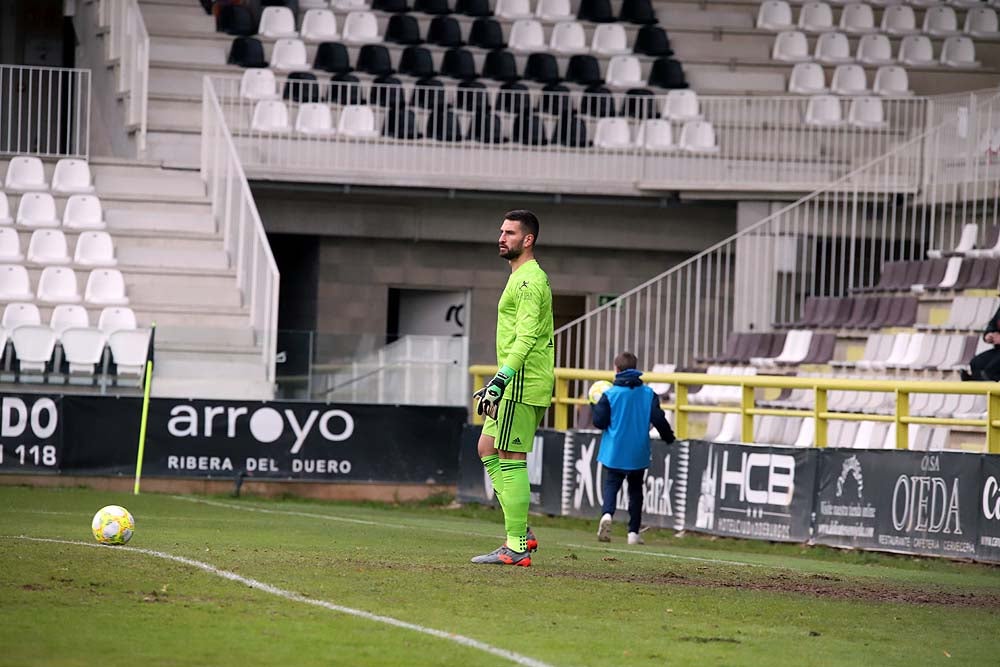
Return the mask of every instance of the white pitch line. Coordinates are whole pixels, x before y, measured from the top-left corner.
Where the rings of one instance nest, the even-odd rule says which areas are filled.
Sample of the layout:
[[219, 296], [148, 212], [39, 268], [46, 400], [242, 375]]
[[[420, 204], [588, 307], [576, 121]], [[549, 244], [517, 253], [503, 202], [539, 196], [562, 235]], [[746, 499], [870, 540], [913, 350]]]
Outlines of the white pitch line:
[[248, 586], [291, 601], [320, 607], [325, 609], [400, 628], [410, 630], [488, 653], [525, 667], [554, 667], [548, 663], [511, 651], [493, 646], [466, 636], [435, 629], [389, 617], [304, 596], [261, 581], [240, 575], [230, 571], [220, 569], [208, 563], [159, 551], [135, 547], [121, 546], [114, 547], [80, 541], [43, 538], [21, 535], [2, 537], [37, 542], [72, 545], [142, 554], [176, 562], [196, 568], [213, 575]]
[[714, 563], [719, 564], [753, 567], [772, 567], [761, 564], [739, 561], [682, 555], [648, 550], [633, 550], [577, 544], [564, 544], [564, 546], [588, 550], [620, 553], [632, 555], [646, 556]]

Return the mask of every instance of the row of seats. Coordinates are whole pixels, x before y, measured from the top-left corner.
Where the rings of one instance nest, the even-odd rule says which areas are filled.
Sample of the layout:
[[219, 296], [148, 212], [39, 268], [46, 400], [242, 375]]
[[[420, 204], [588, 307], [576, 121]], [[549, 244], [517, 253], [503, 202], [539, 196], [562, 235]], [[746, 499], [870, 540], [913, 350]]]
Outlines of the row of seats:
[[788, 31], [777, 34], [772, 51], [772, 59], [784, 62], [805, 62], [813, 60], [828, 64], [836, 64], [856, 62], [872, 65], [886, 65], [898, 62], [906, 65], [925, 67], [939, 64], [959, 68], [977, 67], [980, 63], [976, 59], [974, 42], [967, 36], [952, 36], [944, 40], [939, 57], [935, 60], [931, 40], [923, 35], [911, 35], [901, 38], [897, 56], [893, 56], [891, 44], [887, 36], [880, 34], [870, 34], [862, 36], [853, 56], [847, 35], [837, 32], [821, 34], [816, 41], [814, 49], [810, 50], [806, 34], [800, 31]]
[[876, 23], [872, 5], [853, 3], [844, 6], [841, 12], [839, 23], [835, 23], [831, 6], [824, 2], [807, 2], [801, 6], [797, 22], [793, 21], [791, 5], [783, 0], [768, 0], [760, 5], [757, 20], [757, 27], [765, 30], [782, 31], [797, 28], [806, 32], [824, 32], [839, 31], [852, 34], [866, 34], [880, 32], [894, 36], [903, 36], [921, 33], [937, 37], [945, 37], [964, 33], [971, 36], [990, 38], [1000, 36], [1000, 25], [996, 11], [988, 6], [969, 9], [961, 29], [955, 9], [946, 5], [927, 8], [922, 24], [918, 27], [915, 13], [912, 7], [902, 4], [885, 7], [880, 24]]
[[56, 202], [51, 194], [43, 192], [28, 192], [22, 195], [17, 208], [16, 217], [11, 217], [8, 197], [5, 192], [0, 192], [0, 225], [15, 224], [33, 228], [44, 227], [57, 227], [61, 225], [69, 229], [84, 230], [104, 229], [105, 225], [102, 206], [99, 198], [93, 195], [73, 195], [68, 198], [61, 218], [57, 215]]
[[58, 304], [63, 303], [69, 304], [83, 302], [95, 305], [127, 305], [129, 300], [126, 294], [124, 278], [119, 270], [111, 268], [98, 268], [89, 272], [82, 297], [80, 293], [76, 274], [71, 268], [60, 266], [48, 266], [41, 271], [36, 290], [32, 290], [30, 278], [26, 267], [18, 264], [2, 264], [0, 268], [0, 302], [27, 301]]
[[962, 368], [985, 344], [978, 335], [954, 334], [935, 334], [923, 332], [906, 332], [895, 334], [875, 334], [868, 336], [861, 359], [855, 360], [841, 360], [830, 363], [837, 368], [851, 368], [867, 371], [899, 370], [952, 372]]
[[58, 161], [53, 172], [51, 188], [45, 177], [43, 164], [39, 158], [32, 156], [14, 156], [9, 163], [4, 184], [4, 190], [15, 192], [38, 191], [50, 191], [59, 194], [90, 193], [94, 192], [89, 165], [84, 159], [65, 158]]
[[[80, 267], [115, 266], [117, 262], [114, 253], [114, 246], [110, 234], [102, 231], [87, 231], [80, 233], [76, 242], [74, 252], [70, 256], [68, 240], [62, 230], [40, 229], [32, 232], [27, 249], [27, 259], [28, 263], [47, 264], [67, 264], [71, 262]], [[10, 227], [0, 229], [0, 263], [19, 262], [25, 259], [22, 249], [18, 232]]]
[[994, 297], [981, 297], [959, 296], [954, 299], [950, 305], [948, 316], [944, 322], [937, 324], [917, 324], [916, 329], [927, 331], [981, 331], [1000, 307], [1000, 298]]
[[[807, 125], [818, 127], [832, 128], [841, 127], [845, 125], [860, 129], [881, 129], [887, 127], [882, 99], [868, 96], [851, 98], [848, 103], [833, 95], [813, 95], [808, 100], [804, 120]], [[848, 109], [846, 117], [843, 110], [846, 102]]]
[[959, 239], [954, 247], [950, 250], [940, 249], [931, 249], [927, 251], [927, 256], [931, 258], [952, 257], [1000, 257], [1000, 225], [987, 225], [983, 228], [983, 241], [979, 244], [980, 225], [976, 223], [970, 223], [962, 226]]
[[908, 73], [904, 68], [893, 65], [881, 65], [876, 71], [872, 87], [868, 86], [867, 76], [863, 67], [856, 64], [846, 64], [836, 65], [828, 88], [823, 67], [816, 63], [796, 63], [793, 68], [788, 83], [788, 91], [792, 93], [814, 95], [830, 92], [834, 94], [848, 96], [865, 95], [872, 91], [875, 95], [898, 97], [911, 95]]
[[[82, 305], [62, 304], [54, 306], [47, 325], [55, 332], [58, 341], [64, 331], [71, 328], [91, 328], [90, 314]], [[9, 333], [23, 325], [43, 326], [41, 312], [36, 304], [21, 302], [15, 302], [5, 305], [0, 323], [0, 329]], [[123, 330], [135, 330], [138, 326], [134, 311], [130, 308], [122, 306], [110, 306], [102, 309], [98, 317], [97, 328], [107, 336], [116, 331]]]
[[[843, 329], [855, 327], [846, 327], [857, 305], [856, 300], [850, 297], [809, 297], [804, 303], [800, 318], [793, 323], [777, 324], [779, 328]], [[995, 297], [977, 297], [959, 296], [952, 302], [946, 322], [938, 325], [930, 324], [916, 324], [917, 329], [932, 331], [969, 331], [982, 329], [985, 324], [992, 316], [1000, 302]]]

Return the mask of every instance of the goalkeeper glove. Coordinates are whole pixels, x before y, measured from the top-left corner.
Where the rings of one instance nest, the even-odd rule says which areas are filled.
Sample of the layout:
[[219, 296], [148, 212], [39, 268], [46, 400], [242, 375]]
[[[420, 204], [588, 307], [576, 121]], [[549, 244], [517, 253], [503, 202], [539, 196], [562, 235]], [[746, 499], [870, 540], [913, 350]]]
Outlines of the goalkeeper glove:
[[514, 369], [504, 365], [485, 386], [474, 394], [473, 398], [477, 401], [477, 414], [487, 416], [495, 420], [497, 416], [500, 401], [507, 385], [515, 373]]

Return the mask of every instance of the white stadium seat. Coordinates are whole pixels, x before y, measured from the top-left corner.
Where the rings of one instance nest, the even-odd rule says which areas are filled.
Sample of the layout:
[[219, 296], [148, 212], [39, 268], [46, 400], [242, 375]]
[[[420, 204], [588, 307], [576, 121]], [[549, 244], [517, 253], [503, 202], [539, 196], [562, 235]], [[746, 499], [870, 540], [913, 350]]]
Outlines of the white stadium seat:
[[943, 43], [940, 59], [941, 63], [953, 67], [963, 68], [972, 67], [977, 67], [980, 63], [976, 60], [974, 43], [968, 36], [953, 36], [947, 38]]
[[278, 93], [276, 80], [272, 71], [265, 68], [248, 68], [243, 72], [240, 88], [240, 96], [245, 99], [258, 100], [273, 100], [280, 99], [280, 94]]
[[913, 92], [909, 89], [908, 74], [904, 68], [897, 66], [882, 66], [877, 69], [874, 81], [873, 90], [876, 94], [887, 96], [904, 96], [909, 95]]
[[8, 198], [5, 192], [0, 191], [0, 225], [9, 225], [13, 223], [13, 219], [10, 215], [10, 211]]
[[588, 49], [585, 32], [582, 24], [574, 21], [564, 21], [554, 25], [552, 29], [549, 46], [549, 50], [561, 54], [571, 54], [586, 53]]
[[852, 126], [863, 129], [876, 129], [885, 127], [886, 125], [882, 100], [877, 97], [870, 96], [866, 97], [859, 97], [852, 99], [848, 116], [848, 121]]
[[510, 29], [510, 34], [508, 42], [508, 47], [512, 52], [531, 53], [545, 50], [546, 46], [544, 31], [540, 22], [532, 19], [515, 20]]
[[862, 34], [875, 32], [876, 29], [873, 10], [871, 6], [863, 3], [852, 3], [847, 5], [842, 9], [841, 18], [839, 26], [842, 31], [853, 34]]
[[20, 303], [16, 302], [7, 304], [4, 310], [1, 323], [3, 328], [9, 332], [21, 326], [28, 325], [41, 325], [41, 320], [40, 311], [36, 305], [31, 303]]
[[805, 34], [800, 31], [785, 31], [777, 35], [774, 42], [772, 52], [772, 59], [787, 62], [803, 62], [811, 59]]
[[375, 119], [373, 110], [369, 107], [364, 105], [348, 105], [342, 109], [338, 121], [337, 133], [345, 136], [357, 138], [371, 138], [379, 136], [375, 126]]
[[70, 229], [102, 229], [106, 226], [103, 217], [103, 212], [101, 202], [95, 195], [73, 195], [68, 199], [64, 209], [62, 221], [63, 226]]
[[64, 358], [68, 363], [71, 384], [74, 377], [84, 376], [84, 382], [90, 383], [95, 372], [95, 367], [102, 362], [106, 343], [105, 334], [96, 328], [85, 327], [87, 328], [66, 328], [60, 337]]
[[117, 265], [112, 237], [106, 232], [100, 231], [85, 231], [80, 234], [76, 245], [73, 262], [79, 266], [93, 267], [100, 266], [113, 266]]
[[307, 60], [305, 45], [300, 39], [280, 39], [275, 42], [271, 55], [270, 66], [276, 71], [297, 71], [310, 69], [310, 65]]
[[326, 103], [306, 103], [300, 105], [296, 119], [295, 130], [300, 133], [314, 135], [331, 135], [335, 133], [333, 126], [331, 108]]
[[937, 6], [943, 3], [943, 0], [909, 0], [907, 4], [909, 4], [915, 7], [932, 7]]
[[494, 12], [494, 15], [500, 18], [512, 20], [531, 18], [533, 15], [529, 0], [496, 0]]
[[778, 31], [788, 30], [794, 28], [794, 24], [790, 4], [784, 0], [766, 0], [759, 7], [756, 24], [757, 28], [765, 30]]
[[900, 63], [913, 66], [927, 66], [937, 64], [930, 39], [925, 35], [909, 35], [902, 38], [900, 44], [897, 58]]
[[861, 63], [876, 65], [891, 64], [896, 61], [893, 57], [891, 44], [887, 36], [882, 34], [869, 34], [861, 37], [858, 42], [856, 58]]
[[46, 303], [79, 303], [80, 297], [76, 275], [72, 269], [65, 267], [48, 266], [42, 271], [37, 288], [37, 300]]
[[86, 309], [80, 305], [64, 304], [54, 306], [50, 319], [49, 325], [55, 332], [57, 337], [61, 337], [62, 332], [69, 328], [84, 328], [90, 326], [89, 315]]
[[378, 28], [377, 19], [373, 13], [365, 11], [353, 11], [345, 18], [342, 33], [342, 41], [348, 44], [355, 44], [376, 43], [382, 41]]
[[300, 34], [301, 39], [308, 42], [314, 42], [335, 41], [338, 37], [336, 17], [332, 11], [325, 9], [310, 9], [305, 12], [302, 22]]
[[647, 119], [642, 121], [637, 132], [636, 145], [649, 152], [665, 152], [675, 150], [676, 146], [673, 144], [671, 123], [662, 119]]
[[716, 142], [714, 127], [709, 122], [696, 120], [685, 122], [682, 128], [679, 143], [682, 150], [695, 153], [715, 153], [719, 151], [719, 147]]
[[859, 95], [867, 93], [868, 89], [866, 75], [864, 70], [860, 65], [852, 64], [847, 65], [838, 65], [834, 72], [831, 83], [831, 91], [836, 94], [841, 95]]
[[22, 195], [18, 208], [16, 221], [18, 225], [22, 225], [30, 227], [58, 227], [59, 225], [54, 198], [49, 193], [29, 192]]
[[89, 164], [84, 160], [66, 158], [58, 161], [53, 174], [51, 188], [53, 192], [64, 194], [78, 193], [83, 194], [94, 192]]
[[594, 146], [601, 149], [612, 150], [621, 150], [633, 148], [629, 124], [625, 118], [601, 118], [597, 123], [594, 136]]
[[367, 11], [371, 6], [370, 0], [332, 0], [331, 5], [332, 9], [339, 11], [346, 12]]
[[137, 328], [137, 320], [133, 310], [127, 307], [106, 307], [102, 311], [99, 317], [98, 328], [108, 335], [116, 331], [123, 330], [133, 330]]
[[696, 92], [689, 89], [670, 90], [665, 96], [661, 115], [668, 119], [675, 121], [701, 120], [700, 103]]
[[981, 7], [972, 9], [967, 12], [964, 27], [964, 33], [977, 37], [994, 38], [1000, 35], [1000, 27], [996, 10], [990, 7]]
[[16, 355], [19, 361], [20, 381], [30, 381], [29, 377], [24, 377], [25, 373], [39, 376], [44, 373], [48, 364], [52, 357], [56, 341], [55, 333], [46, 325], [26, 325], [17, 328], [12, 332], [11, 337]]
[[819, 94], [827, 91], [825, 80], [825, 74], [821, 65], [814, 63], [796, 63], [793, 68], [789, 78], [788, 91], [792, 93], [801, 94]]
[[616, 88], [628, 88], [641, 87], [644, 83], [640, 61], [636, 56], [618, 55], [611, 58], [608, 64], [605, 81], [608, 86]]
[[935, 6], [927, 9], [924, 16], [923, 28], [923, 32], [928, 35], [935, 36], [947, 36], [956, 35], [960, 33], [958, 25], [957, 16], [953, 8], [946, 6]]
[[30, 156], [16, 156], [9, 161], [5, 181], [5, 189], [9, 191], [48, 191], [48, 185], [45, 179], [43, 164], [39, 158]]
[[591, 46], [591, 51], [599, 55], [624, 55], [631, 52], [624, 26], [619, 23], [607, 23], [598, 25], [594, 30]]
[[23, 260], [24, 256], [21, 250], [18, 231], [11, 227], [0, 228], [0, 262], [6, 263], [11, 262], [19, 262]]
[[0, 301], [33, 301], [34, 295], [30, 286], [29, 276], [25, 267], [21, 265], [0, 265]]
[[898, 36], [918, 33], [919, 29], [916, 24], [916, 18], [912, 7], [904, 4], [897, 4], [886, 7], [883, 11], [881, 26], [881, 32], [891, 35]]
[[30, 239], [27, 252], [27, 260], [32, 263], [45, 264], [67, 264], [70, 260], [66, 238], [62, 231], [57, 229], [40, 229], [33, 232]]
[[570, 1], [571, 0], [538, 0], [535, 13], [536, 17], [544, 21], [570, 21], [575, 18]]
[[263, 8], [260, 18], [258, 32], [261, 36], [274, 39], [295, 38], [299, 35], [295, 27], [295, 17], [290, 8], [281, 6], [268, 6]]
[[818, 95], [809, 98], [805, 115], [806, 124], [819, 127], [836, 127], [843, 124], [843, 116], [840, 98], [830, 95]]
[[108, 336], [108, 345], [111, 351], [112, 358], [117, 366], [117, 374], [122, 377], [141, 379], [143, 375], [148, 349], [150, 334], [149, 329], [137, 329], [116, 331]]
[[802, 5], [799, 12], [799, 16], [798, 25], [799, 29], [809, 32], [825, 32], [834, 30], [835, 28], [831, 6], [824, 2], [809, 2]]
[[102, 268], [91, 271], [86, 284], [84, 298], [87, 303], [98, 305], [127, 305], [129, 301], [126, 295], [124, 279], [120, 271], [109, 268]]
[[260, 100], [255, 105], [250, 128], [256, 132], [269, 133], [280, 133], [289, 131], [290, 127], [287, 108], [283, 102], [276, 100]]
[[850, 46], [846, 35], [838, 32], [822, 33], [817, 39], [815, 49], [815, 59], [820, 62], [830, 64], [848, 63], [854, 60], [850, 52]]

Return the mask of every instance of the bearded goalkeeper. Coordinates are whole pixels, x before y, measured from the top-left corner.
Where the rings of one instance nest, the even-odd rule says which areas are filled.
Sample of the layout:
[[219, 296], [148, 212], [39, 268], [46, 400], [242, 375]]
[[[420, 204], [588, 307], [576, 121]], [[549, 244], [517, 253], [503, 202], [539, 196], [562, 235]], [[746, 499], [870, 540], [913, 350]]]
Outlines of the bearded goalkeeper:
[[493, 552], [473, 558], [472, 563], [531, 566], [530, 553], [537, 548], [537, 540], [527, 525], [530, 491], [526, 456], [532, 449], [535, 432], [551, 402], [554, 382], [554, 361], [552, 296], [548, 278], [535, 259], [533, 253], [539, 230], [538, 219], [528, 210], [514, 210], [506, 214], [500, 229], [499, 256], [509, 261], [511, 273], [498, 304], [498, 317], [496, 335], [498, 372], [486, 385], [474, 394], [477, 412], [486, 418], [477, 448], [504, 514], [507, 541]]

